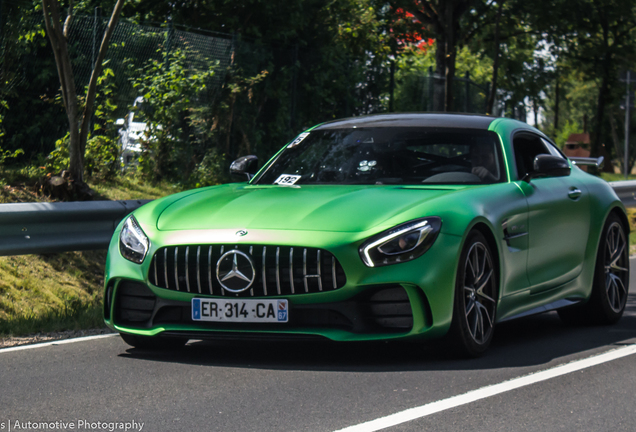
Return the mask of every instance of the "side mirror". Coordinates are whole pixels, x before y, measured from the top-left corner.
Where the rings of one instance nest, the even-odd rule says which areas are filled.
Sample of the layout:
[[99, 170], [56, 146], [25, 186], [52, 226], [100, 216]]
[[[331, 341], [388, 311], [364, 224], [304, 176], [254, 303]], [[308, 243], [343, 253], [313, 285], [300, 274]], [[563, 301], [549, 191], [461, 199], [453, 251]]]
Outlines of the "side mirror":
[[542, 154], [536, 156], [533, 163], [534, 171], [525, 175], [523, 180], [529, 182], [532, 178], [541, 177], [559, 177], [570, 176], [571, 170], [567, 160], [557, 156]]
[[247, 155], [239, 158], [232, 162], [230, 166], [230, 175], [246, 175], [248, 180], [248, 181], [256, 174], [257, 170], [258, 160], [257, 156], [253, 155]]

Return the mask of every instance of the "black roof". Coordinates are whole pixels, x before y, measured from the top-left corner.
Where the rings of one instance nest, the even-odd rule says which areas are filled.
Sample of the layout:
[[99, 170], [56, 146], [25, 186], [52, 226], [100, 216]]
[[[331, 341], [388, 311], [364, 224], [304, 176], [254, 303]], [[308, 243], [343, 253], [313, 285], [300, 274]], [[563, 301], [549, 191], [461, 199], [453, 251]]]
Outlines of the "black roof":
[[496, 117], [481, 115], [440, 113], [403, 113], [401, 114], [383, 114], [354, 117], [327, 122], [318, 126], [315, 130], [334, 129], [343, 129], [357, 127], [434, 127], [447, 128], [480, 129], [487, 130], [490, 124]]

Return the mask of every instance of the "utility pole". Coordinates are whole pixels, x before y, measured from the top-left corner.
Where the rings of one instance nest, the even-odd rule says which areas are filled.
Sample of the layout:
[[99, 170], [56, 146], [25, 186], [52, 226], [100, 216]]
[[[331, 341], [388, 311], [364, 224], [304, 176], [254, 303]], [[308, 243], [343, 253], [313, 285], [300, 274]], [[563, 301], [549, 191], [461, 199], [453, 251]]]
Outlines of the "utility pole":
[[627, 70], [624, 76], [625, 77], [621, 76], [620, 80], [626, 82], [626, 95], [624, 103], [625, 115], [625, 133], [624, 156], [624, 167], [625, 179], [629, 178], [628, 177], [629, 171], [629, 144], [630, 122], [630, 110], [631, 106], [634, 102], [631, 100], [630, 87], [633, 71]]
[[625, 179], [627, 180], [629, 172], [628, 171], [628, 164], [629, 156], [628, 158], [629, 144], [630, 118], [630, 81], [631, 75], [628, 69], [626, 79], [626, 93], [625, 116], [625, 148], [624, 153]]

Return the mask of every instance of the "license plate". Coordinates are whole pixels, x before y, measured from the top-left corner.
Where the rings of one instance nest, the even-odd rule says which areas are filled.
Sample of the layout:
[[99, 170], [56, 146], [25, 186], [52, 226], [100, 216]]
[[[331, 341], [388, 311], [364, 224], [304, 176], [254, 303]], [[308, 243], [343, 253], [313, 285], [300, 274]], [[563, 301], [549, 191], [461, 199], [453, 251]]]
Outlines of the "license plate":
[[191, 302], [192, 310], [192, 320], [197, 321], [230, 322], [243, 322], [252, 323], [256, 322], [269, 323], [283, 323], [288, 322], [289, 316], [289, 310], [288, 301], [284, 299], [270, 300], [235, 300], [194, 298]]

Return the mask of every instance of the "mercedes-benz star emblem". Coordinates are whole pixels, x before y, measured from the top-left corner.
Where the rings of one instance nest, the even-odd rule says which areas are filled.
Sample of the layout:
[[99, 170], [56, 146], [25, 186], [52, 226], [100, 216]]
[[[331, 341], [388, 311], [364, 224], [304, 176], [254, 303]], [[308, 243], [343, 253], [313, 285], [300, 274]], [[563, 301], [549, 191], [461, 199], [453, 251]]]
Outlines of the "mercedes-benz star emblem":
[[248, 231], [244, 229], [241, 229], [234, 234], [237, 236], [242, 237], [248, 234]]
[[250, 288], [254, 281], [256, 274], [254, 264], [250, 256], [238, 250], [234, 249], [223, 254], [218, 261], [216, 269], [217, 278], [221, 286], [227, 291], [234, 293], [240, 293]]

